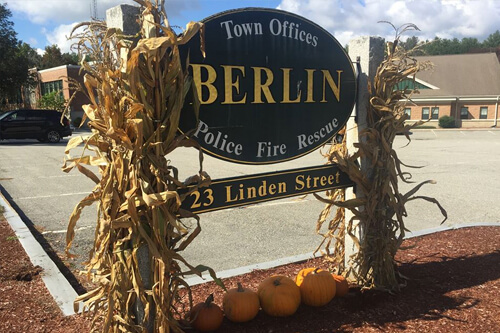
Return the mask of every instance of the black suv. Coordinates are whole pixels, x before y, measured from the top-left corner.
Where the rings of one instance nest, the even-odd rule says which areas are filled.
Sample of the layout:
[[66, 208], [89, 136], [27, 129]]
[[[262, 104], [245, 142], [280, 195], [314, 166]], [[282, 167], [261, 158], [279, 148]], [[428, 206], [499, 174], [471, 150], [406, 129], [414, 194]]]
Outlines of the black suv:
[[58, 143], [62, 137], [71, 136], [72, 132], [70, 125], [69, 119], [65, 117], [61, 119], [62, 113], [55, 110], [15, 110], [0, 114], [0, 140], [7, 139], [36, 139], [42, 142]]

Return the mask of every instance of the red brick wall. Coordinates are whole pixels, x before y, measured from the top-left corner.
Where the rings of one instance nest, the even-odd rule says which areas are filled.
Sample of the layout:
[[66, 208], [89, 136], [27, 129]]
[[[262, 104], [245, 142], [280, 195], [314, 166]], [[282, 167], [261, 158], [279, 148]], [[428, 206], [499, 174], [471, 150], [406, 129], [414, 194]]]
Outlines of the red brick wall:
[[[69, 84], [68, 77], [77, 80], [83, 86], [83, 74], [79, 74], [80, 68], [79, 66], [69, 66], [65, 66], [57, 67], [53, 69], [49, 69], [39, 72], [41, 81], [43, 83], [61, 80], [63, 81], [63, 95], [65, 100], [69, 100], [73, 94], [74, 90]], [[72, 114], [71, 118], [81, 117], [83, 113], [82, 105], [90, 103], [85, 95], [78, 91], [71, 103], [70, 108]]]
[[417, 105], [408, 105], [404, 108], [410, 108], [411, 110], [410, 120], [421, 120], [422, 118], [422, 109], [425, 107], [429, 108], [429, 119], [431, 116], [432, 108], [437, 107], [439, 108], [439, 113], [438, 118], [443, 116], [445, 115], [449, 116], [452, 115], [453, 109], [451, 104], [421, 104]]

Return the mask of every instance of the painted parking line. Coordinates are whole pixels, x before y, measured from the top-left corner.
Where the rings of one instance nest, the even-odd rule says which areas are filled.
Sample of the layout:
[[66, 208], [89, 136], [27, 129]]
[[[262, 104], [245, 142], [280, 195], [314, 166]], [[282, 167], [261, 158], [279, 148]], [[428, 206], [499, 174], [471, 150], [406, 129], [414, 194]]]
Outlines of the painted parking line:
[[82, 177], [82, 175], [80, 174], [74, 174], [68, 175], [70, 174], [63, 174], [65, 175], [60, 175], [44, 176], [36, 177], [39, 179], [47, 179], [58, 178], [75, 177]]
[[437, 136], [437, 135], [434, 130], [431, 130], [431, 131], [435, 136], [436, 138]]
[[46, 195], [38, 196], [24, 197], [14, 198], [14, 200], [20, 200], [39, 199], [57, 197], [61, 197], [79, 195], [87, 195], [91, 192], [89, 191], [85, 192], [81, 192], [69, 193], [58, 194]]
[[489, 131], [487, 132], [493, 135], [496, 135], [496, 133], [492, 131]]
[[[53, 234], [62, 234], [67, 232], [67, 229], [61, 229], [63, 230], [59, 230], [47, 231], [41, 232], [42, 235]], [[76, 231], [76, 232], [84, 230], [91, 229], [95, 228], [95, 226], [91, 226], [93, 225], [89, 226], [85, 226], [73, 229]]]
[[462, 131], [460, 131], [461, 134], [465, 136], [466, 134]]

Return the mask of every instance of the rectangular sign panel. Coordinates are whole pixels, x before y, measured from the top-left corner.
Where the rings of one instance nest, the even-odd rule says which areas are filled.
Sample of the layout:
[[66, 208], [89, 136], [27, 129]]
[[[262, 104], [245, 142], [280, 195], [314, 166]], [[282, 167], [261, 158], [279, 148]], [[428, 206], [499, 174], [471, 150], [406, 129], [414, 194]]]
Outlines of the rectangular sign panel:
[[[340, 171], [337, 165], [332, 164], [281, 171], [214, 180], [209, 187], [200, 188], [188, 195], [182, 203], [181, 208], [197, 213], [207, 212], [246, 205], [322, 191], [329, 189], [351, 187], [353, 183], [346, 174]], [[180, 194], [188, 192], [190, 188], [179, 190]]]

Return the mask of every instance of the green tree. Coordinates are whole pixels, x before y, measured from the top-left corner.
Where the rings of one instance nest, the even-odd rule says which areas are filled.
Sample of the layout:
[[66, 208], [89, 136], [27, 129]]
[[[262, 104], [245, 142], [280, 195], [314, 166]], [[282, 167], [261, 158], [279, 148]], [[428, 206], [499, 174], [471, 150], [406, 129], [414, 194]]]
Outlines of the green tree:
[[56, 45], [49, 45], [51, 46], [46, 46], [44, 51], [45, 51], [42, 57], [40, 66], [42, 70], [43, 69], [51, 68], [60, 66], [64, 64], [64, 62], [60, 48]]
[[461, 53], [469, 53], [481, 49], [482, 47], [481, 43], [479, 42], [477, 38], [463, 38], [461, 41]]
[[61, 112], [64, 111], [66, 103], [61, 93], [61, 91], [55, 91], [50, 93], [49, 93], [42, 96], [40, 100], [40, 107], [43, 109], [49, 109], [61, 111]]
[[5, 4], [0, 4], [0, 93], [0, 100], [2, 104], [16, 102], [20, 102], [20, 87], [28, 81], [28, 70], [30, 66], [29, 50], [29, 46], [25, 45], [17, 40], [17, 35], [13, 28], [13, 23], [10, 19], [11, 15], [11, 11], [7, 8]]
[[500, 47], [500, 31], [498, 30], [491, 34], [483, 41], [482, 46], [486, 48], [495, 48]]
[[40, 65], [41, 69], [51, 68], [66, 65], [78, 65], [78, 55], [74, 53], [62, 53], [58, 45], [51, 45], [45, 47], [45, 52], [42, 57]]
[[64, 53], [62, 54], [63, 60], [65, 65], [78, 65], [79, 63], [79, 59], [77, 54], [73, 52], [71, 53]]
[[407, 51], [409, 51], [415, 48], [419, 43], [419, 38], [416, 36], [412, 36], [408, 38], [407, 37], [406, 41], [400, 41], [399, 45], [405, 49]]

